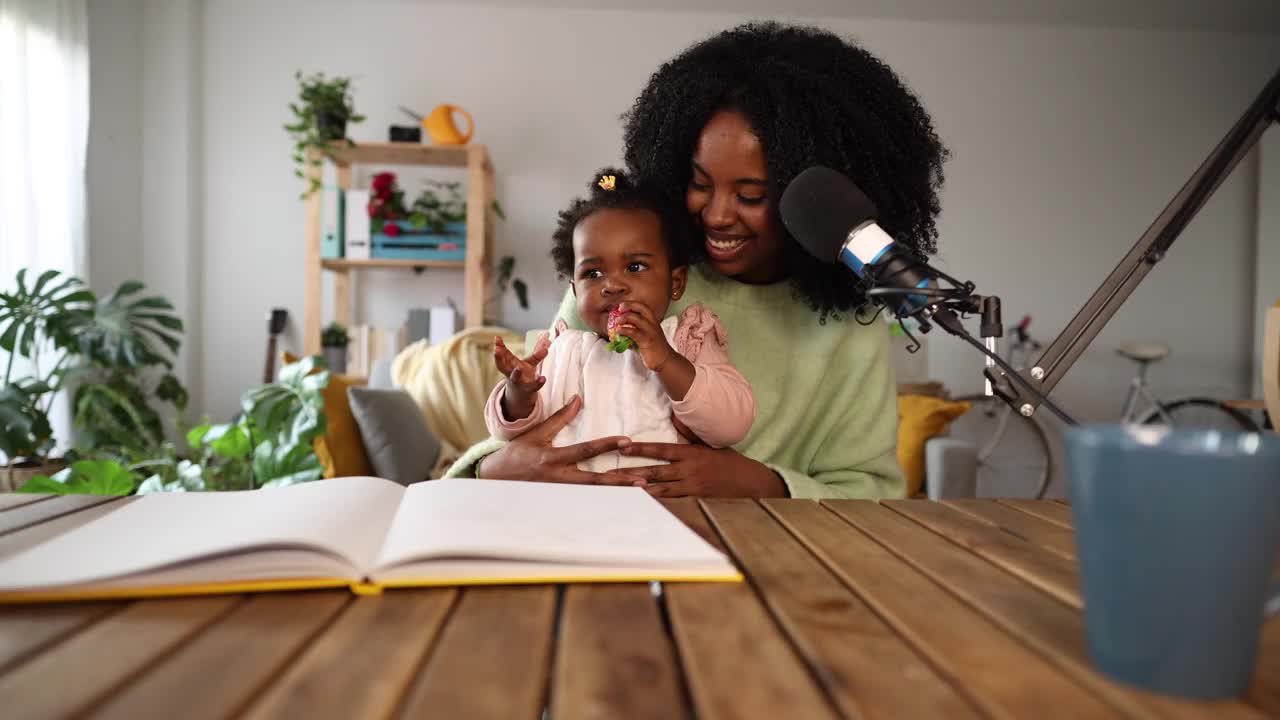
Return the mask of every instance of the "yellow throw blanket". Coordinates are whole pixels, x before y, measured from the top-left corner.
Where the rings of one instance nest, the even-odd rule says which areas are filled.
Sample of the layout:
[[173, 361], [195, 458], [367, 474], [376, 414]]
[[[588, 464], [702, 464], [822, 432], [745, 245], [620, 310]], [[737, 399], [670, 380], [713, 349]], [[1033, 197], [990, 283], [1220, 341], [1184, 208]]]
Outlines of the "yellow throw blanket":
[[523, 355], [525, 338], [505, 328], [482, 326], [463, 330], [442, 344], [430, 347], [425, 339], [414, 343], [397, 354], [392, 366], [392, 379], [410, 394], [422, 410], [432, 431], [441, 442], [440, 474], [467, 448], [489, 437], [483, 415], [484, 404], [492, 390], [502, 377], [493, 360], [494, 337], [499, 335], [514, 354]]

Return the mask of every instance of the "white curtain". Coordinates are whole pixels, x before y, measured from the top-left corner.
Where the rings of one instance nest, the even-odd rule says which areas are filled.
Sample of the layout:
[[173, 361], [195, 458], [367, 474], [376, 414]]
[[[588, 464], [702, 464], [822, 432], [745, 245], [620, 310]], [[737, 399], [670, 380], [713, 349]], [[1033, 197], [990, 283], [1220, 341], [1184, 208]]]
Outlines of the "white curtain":
[[[11, 290], [17, 270], [27, 267], [29, 278], [51, 268], [85, 277], [85, 175], [89, 109], [87, 0], [0, 0], [0, 287]], [[52, 418], [56, 437], [64, 441], [70, 437], [65, 403], [56, 403]]]

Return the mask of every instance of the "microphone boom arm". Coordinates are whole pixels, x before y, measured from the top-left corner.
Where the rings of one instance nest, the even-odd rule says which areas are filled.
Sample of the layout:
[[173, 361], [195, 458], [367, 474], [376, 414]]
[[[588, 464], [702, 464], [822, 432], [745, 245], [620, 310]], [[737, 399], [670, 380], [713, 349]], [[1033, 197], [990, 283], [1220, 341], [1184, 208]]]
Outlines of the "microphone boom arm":
[[[1156, 263], [1163, 259], [1173, 243], [1215, 191], [1256, 143], [1265, 130], [1274, 122], [1280, 122], [1280, 71], [1277, 71], [1256, 99], [1153, 223], [1031, 368], [1017, 371], [1021, 377], [1018, 383], [1011, 382], [1004, 371], [994, 368], [986, 370], [996, 393], [1023, 415], [1030, 416], [1041, 403], [1037, 397], [1049, 394]], [[1028, 393], [1018, 387], [1022, 380], [1038, 383], [1039, 393]]]

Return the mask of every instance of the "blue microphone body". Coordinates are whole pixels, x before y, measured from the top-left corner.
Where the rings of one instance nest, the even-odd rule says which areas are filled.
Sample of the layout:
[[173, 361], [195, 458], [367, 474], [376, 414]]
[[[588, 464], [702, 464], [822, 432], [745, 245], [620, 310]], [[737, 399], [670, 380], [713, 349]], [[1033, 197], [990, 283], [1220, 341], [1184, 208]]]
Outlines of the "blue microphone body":
[[[784, 224], [806, 251], [823, 262], [840, 262], [852, 270], [867, 288], [892, 288], [902, 290], [934, 288], [937, 284], [929, 268], [907, 247], [897, 242], [875, 222], [878, 214], [873, 202], [844, 175], [828, 168], [816, 166], [801, 172], [785, 189], [780, 202], [780, 213]], [[904, 293], [872, 296], [874, 301], [884, 306], [897, 317], [911, 316], [931, 302], [928, 295]]]
[[[920, 271], [918, 262], [910, 251], [895, 241], [875, 223], [868, 221], [849, 233], [839, 252], [839, 260], [853, 271], [868, 287], [923, 288], [935, 287], [937, 282]], [[911, 316], [930, 303], [930, 296], [916, 294], [880, 296], [876, 299], [898, 317]]]

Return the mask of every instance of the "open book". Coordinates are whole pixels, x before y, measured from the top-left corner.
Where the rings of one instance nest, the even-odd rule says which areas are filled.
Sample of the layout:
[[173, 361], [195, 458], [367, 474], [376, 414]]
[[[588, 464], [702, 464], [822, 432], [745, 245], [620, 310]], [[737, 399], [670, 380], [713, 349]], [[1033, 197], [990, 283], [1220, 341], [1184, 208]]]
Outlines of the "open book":
[[142, 496], [103, 516], [0, 561], [0, 602], [254, 591], [350, 586], [356, 592], [378, 592], [382, 587], [561, 582], [655, 581], [736, 581], [742, 578], [729, 560], [640, 489], [462, 479], [425, 482], [405, 487], [378, 478], [350, 477], [302, 484], [283, 489], [216, 493], [163, 493]]

